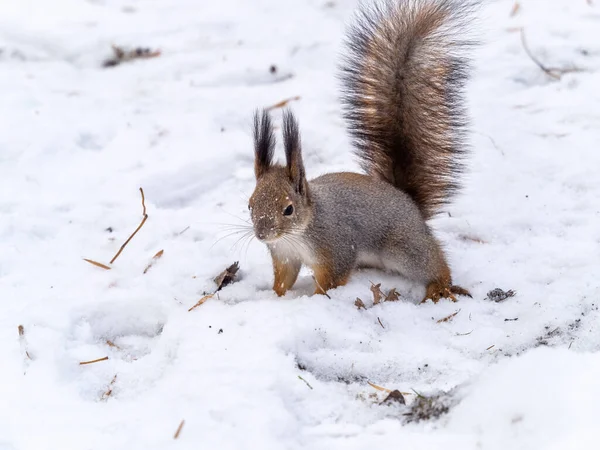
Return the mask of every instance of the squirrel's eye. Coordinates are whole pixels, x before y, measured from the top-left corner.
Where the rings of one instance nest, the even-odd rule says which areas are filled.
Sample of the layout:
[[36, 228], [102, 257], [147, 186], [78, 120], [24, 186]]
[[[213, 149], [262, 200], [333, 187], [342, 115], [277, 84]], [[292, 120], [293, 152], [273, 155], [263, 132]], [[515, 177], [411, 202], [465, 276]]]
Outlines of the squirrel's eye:
[[291, 205], [287, 206], [283, 213], [285, 215], [283, 216], [288, 216], [292, 214], [294, 210], [293, 205], [289, 204]]

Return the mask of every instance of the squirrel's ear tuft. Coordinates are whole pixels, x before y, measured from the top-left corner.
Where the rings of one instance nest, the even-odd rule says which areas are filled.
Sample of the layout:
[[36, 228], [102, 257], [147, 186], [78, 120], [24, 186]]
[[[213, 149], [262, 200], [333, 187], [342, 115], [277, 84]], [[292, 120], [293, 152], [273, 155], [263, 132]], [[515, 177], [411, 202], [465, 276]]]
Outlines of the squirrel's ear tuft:
[[257, 180], [268, 171], [272, 163], [275, 145], [275, 138], [272, 124], [270, 116], [266, 110], [256, 111], [254, 115], [253, 137], [254, 141], [255, 161], [255, 175]]
[[283, 113], [283, 138], [289, 176], [297, 192], [301, 195], [305, 195], [307, 191], [307, 182], [302, 158], [300, 138], [298, 124], [292, 112], [286, 109]]

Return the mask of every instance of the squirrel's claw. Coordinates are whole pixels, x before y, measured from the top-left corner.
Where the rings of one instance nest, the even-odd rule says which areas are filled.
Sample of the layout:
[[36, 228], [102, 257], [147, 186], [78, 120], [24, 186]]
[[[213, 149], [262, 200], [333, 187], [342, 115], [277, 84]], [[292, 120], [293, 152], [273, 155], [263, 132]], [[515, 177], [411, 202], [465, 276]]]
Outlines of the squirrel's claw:
[[453, 285], [448, 286], [442, 285], [437, 282], [433, 282], [428, 285], [425, 296], [421, 303], [425, 303], [427, 300], [431, 299], [433, 303], [437, 303], [441, 298], [447, 298], [454, 302], [458, 301], [454, 294], [458, 295], [462, 295], [472, 297], [469, 291], [459, 286]]
[[452, 285], [450, 288], [450, 291], [455, 294], [465, 296], [472, 298], [472, 296], [470, 292], [468, 290], [456, 285]]

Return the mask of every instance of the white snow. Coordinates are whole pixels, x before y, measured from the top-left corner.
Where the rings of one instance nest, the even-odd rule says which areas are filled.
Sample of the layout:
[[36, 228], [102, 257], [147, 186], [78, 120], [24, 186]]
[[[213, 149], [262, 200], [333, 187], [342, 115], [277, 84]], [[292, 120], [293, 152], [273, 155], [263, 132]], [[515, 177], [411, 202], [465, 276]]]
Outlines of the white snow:
[[[418, 305], [423, 288], [375, 270], [355, 273], [348, 285], [329, 293], [332, 298], [308, 296], [314, 287], [310, 272], [303, 271], [296, 288], [281, 300], [270, 290], [272, 267], [265, 247], [230, 236], [227, 225], [246, 226], [247, 200], [254, 186], [250, 127], [253, 110], [288, 98], [300, 121], [307, 171], [311, 177], [333, 170], [357, 170], [339, 109], [336, 73], [344, 28], [357, 4], [352, 0], [225, 0], [218, 2], [182, 0], [31, 0], [0, 2], [0, 341], [3, 366], [0, 377], [0, 450], [9, 449], [365, 449], [598, 449], [600, 404], [600, 175], [600, 4], [583, 0], [522, 0], [519, 12], [510, 18], [513, 0], [488, 1], [476, 20], [481, 38], [469, 91], [473, 152], [463, 195], [433, 225], [449, 252], [455, 281], [473, 292], [474, 299]], [[405, 424], [406, 407], [378, 404], [385, 396], [367, 383], [427, 395], [449, 390], [456, 403], [438, 420]], [[111, 53], [110, 44], [162, 50], [162, 56], [105, 69], [99, 66]], [[192, 311], [187, 310], [215, 286], [213, 277], [239, 259], [242, 279]], [[356, 296], [371, 305], [370, 281], [400, 290], [402, 300], [357, 311]], [[84, 257], [106, 264], [142, 219], [139, 186], [144, 188], [149, 219], [108, 271], [83, 262]], [[523, 49], [517, 27], [523, 27], [530, 51], [546, 66], [581, 68], [554, 81], [539, 69]], [[499, 304], [485, 299], [488, 291], [497, 287], [516, 290], [518, 295]], [[165, 254], [143, 275], [153, 255], [163, 248]], [[176, 441], [173, 434], [183, 419], [185, 423]], [[108, 361], [78, 365], [108, 355]], [[453, 320], [436, 323], [458, 310]]]

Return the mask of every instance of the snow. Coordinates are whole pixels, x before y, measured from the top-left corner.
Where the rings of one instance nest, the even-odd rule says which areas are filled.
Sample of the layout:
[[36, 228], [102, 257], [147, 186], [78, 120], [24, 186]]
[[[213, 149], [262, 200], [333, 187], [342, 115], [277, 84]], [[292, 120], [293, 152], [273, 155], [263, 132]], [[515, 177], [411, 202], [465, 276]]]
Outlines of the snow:
[[[204, 2], [180, 0], [30, 0], [0, 3], [0, 251], [0, 349], [3, 360], [0, 388], [0, 449], [146, 449], [183, 448], [337, 449], [390, 448], [431, 449], [596, 449], [598, 438], [600, 355], [599, 303], [600, 243], [600, 110], [600, 6], [581, 0], [527, 0], [512, 18], [513, 0], [488, 1], [478, 15], [479, 46], [469, 89], [473, 152], [463, 194], [433, 226], [449, 252], [455, 280], [475, 295], [458, 303], [416, 304], [424, 290], [396, 276], [370, 270], [354, 274], [348, 285], [331, 292], [331, 299], [309, 295], [314, 286], [309, 272], [303, 271], [296, 287], [281, 300], [270, 290], [271, 270], [268, 252], [257, 242], [237, 241], [229, 226], [246, 226], [248, 198], [254, 188], [250, 126], [253, 109], [298, 96], [291, 104], [300, 122], [307, 170], [312, 177], [329, 171], [357, 169], [339, 110], [336, 70], [344, 29], [357, 2], [314, 0], [287, 2], [273, 0]], [[380, 405], [386, 394], [366, 382], [412, 394], [449, 393], [455, 401], [448, 413], [435, 420], [407, 424], [404, 417], [416, 395], [406, 395], [408, 406]], [[162, 56], [103, 69], [111, 44], [160, 48]], [[235, 260], [240, 260], [241, 279], [189, 313], [204, 292], [215, 291], [214, 277]], [[144, 189], [149, 219], [108, 271], [83, 262], [84, 257], [106, 264], [141, 220], [140, 186]], [[524, 27], [528, 48], [546, 66], [582, 68], [552, 80], [525, 54], [517, 28]], [[371, 306], [370, 280], [401, 292], [401, 301]], [[517, 295], [498, 304], [484, 298], [496, 287], [517, 290]], [[165, 254], [143, 275], [144, 268], [161, 248]], [[365, 311], [353, 306], [358, 296], [369, 306]], [[78, 364], [107, 356], [108, 360], [82, 366]], [[173, 436], [182, 419], [186, 421], [177, 440]], [[450, 321], [437, 322], [459, 310]]]

